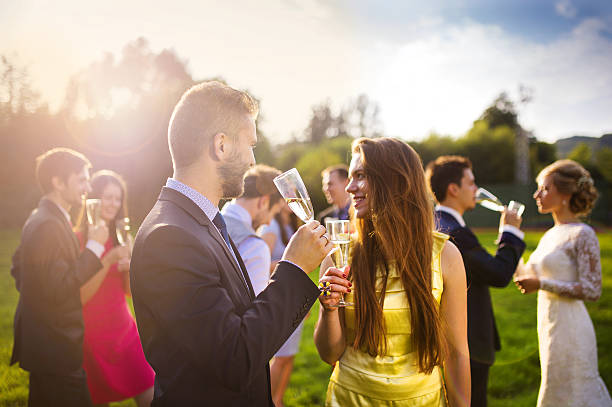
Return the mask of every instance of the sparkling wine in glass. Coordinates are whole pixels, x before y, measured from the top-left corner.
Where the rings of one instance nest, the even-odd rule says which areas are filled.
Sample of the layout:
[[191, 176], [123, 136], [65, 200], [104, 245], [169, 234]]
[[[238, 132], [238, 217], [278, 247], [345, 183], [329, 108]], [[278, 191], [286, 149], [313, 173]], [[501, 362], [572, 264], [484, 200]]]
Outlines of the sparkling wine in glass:
[[[350, 234], [349, 230], [350, 224], [349, 220], [326, 220], [326, 229], [335, 248], [333, 254], [335, 266], [345, 270], [348, 265], [348, 261], [350, 241]], [[339, 307], [352, 306], [355, 304], [344, 301], [344, 295], [341, 293], [340, 302], [335, 306]]]
[[92, 225], [97, 225], [102, 222], [101, 215], [101, 199], [86, 199], [85, 203], [86, 207], [86, 211], [88, 223]]
[[130, 227], [130, 218], [126, 217], [122, 219], [116, 221], [116, 234], [118, 243], [123, 246], [128, 246], [131, 251], [133, 241], [130, 232], [131, 228]]
[[504, 205], [497, 197], [487, 190], [483, 188], [478, 188], [475, 198], [477, 203], [486, 208], [494, 211], [503, 212], [504, 210]]
[[314, 219], [314, 211], [308, 193], [299, 173], [296, 168], [293, 168], [274, 178], [274, 183], [292, 211], [305, 223], [306, 223]]

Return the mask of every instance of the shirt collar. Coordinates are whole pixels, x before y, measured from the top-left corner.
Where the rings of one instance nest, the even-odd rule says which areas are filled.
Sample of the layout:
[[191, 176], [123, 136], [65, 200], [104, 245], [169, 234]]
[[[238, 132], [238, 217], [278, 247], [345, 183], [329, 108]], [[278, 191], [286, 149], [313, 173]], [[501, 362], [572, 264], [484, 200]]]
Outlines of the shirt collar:
[[249, 226], [250, 229], [253, 230], [252, 223], [252, 218], [248, 211], [240, 205], [233, 200], [226, 204], [223, 208], [221, 212], [223, 216], [227, 216], [232, 217]]
[[435, 206], [435, 210], [438, 211], [442, 211], [452, 215], [461, 226], [465, 228], [466, 224], [461, 214], [454, 209], [443, 205], [439, 204]]
[[166, 183], [166, 187], [170, 188], [179, 192], [184, 195], [191, 200], [205, 213], [208, 218], [212, 221], [219, 211], [216, 205], [199, 192], [185, 184], [173, 178], [168, 178]]

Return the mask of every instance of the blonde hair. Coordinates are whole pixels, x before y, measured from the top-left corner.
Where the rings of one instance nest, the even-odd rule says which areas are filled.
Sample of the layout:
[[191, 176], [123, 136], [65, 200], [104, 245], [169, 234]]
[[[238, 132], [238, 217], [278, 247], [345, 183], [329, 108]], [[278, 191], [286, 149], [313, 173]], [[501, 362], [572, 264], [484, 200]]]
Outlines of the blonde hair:
[[560, 193], [570, 195], [569, 208], [572, 213], [583, 216], [588, 215], [591, 211], [599, 194], [597, 190], [594, 186], [593, 180], [589, 172], [582, 165], [572, 160], [565, 159], [558, 160], [544, 168], [538, 175], [536, 179], [538, 181], [551, 174], [553, 183]]
[[235, 138], [244, 116], [250, 116], [256, 119], [258, 112], [258, 104], [248, 93], [234, 89], [218, 81], [208, 81], [193, 86], [183, 94], [173, 111], [168, 130], [168, 138], [170, 151], [175, 168], [186, 168], [195, 162], [212, 139], [215, 134], [223, 133]]

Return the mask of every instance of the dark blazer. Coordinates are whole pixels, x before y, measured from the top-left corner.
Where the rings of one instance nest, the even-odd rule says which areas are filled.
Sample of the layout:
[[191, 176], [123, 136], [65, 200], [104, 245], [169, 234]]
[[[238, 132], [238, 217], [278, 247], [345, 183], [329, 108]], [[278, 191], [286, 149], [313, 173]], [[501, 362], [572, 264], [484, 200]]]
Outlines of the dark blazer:
[[33, 372], [60, 375], [65, 375], [73, 373], [81, 368], [83, 355], [82, 345], [84, 329], [80, 296], [80, 287], [102, 268], [102, 264], [95, 254], [89, 250], [84, 250], [81, 254], [78, 241], [67, 219], [54, 202], [43, 198], [36, 209], [27, 220], [23, 228], [20, 245], [14, 255], [11, 273], [16, 281], [16, 287], [20, 294], [14, 321], [14, 343], [11, 364], [18, 362], [23, 369]]
[[222, 237], [203, 211], [187, 197], [172, 189], [164, 187], [157, 202], [143, 223], [137, 235], [131, 262], [131, 287], [140, 336], [146, 357], [156, 373], [153, 406], [272, 406], [268, 362], [299, 324], [319, 295], [319, 289], [302, 270], [286, 262], [280, 262], [269, 286], [258, 296], [254, 296], [248, 275], [235, 247], [234, 251], [241, 264], [236, 263]]
[[443, 211], [436, 211], [436, 225], [438, 230], [449, 235], [451, 240], [458, 248], [462, 255], [466, 271], [468, 283], [467, 303], [468, 319], [468, 341], [471, 359], [484, 364], [493, 364], [495, 357], [495, 351], [502, 349], [495, 321], [489, 290], [489, 286], [498, 287], [506, 287], [511, 280], [526, 244], [512, 233], [504, 232], [501, 237], [496, 254], [492, 256], [481, 246], [473, 232], [467, 227], [462, 227], [453, 216]]
[[344, 220], [348, 220], [350, 215], [349, 216], [349, 211], [351, 203], [350, 201], [349, 204], [344, 208], [338, 208], [337, 206], [333, 205], [329, 207], [324, 210], [318, 215], [317, 220], [324, 226], [327, 218], [331, 218]]

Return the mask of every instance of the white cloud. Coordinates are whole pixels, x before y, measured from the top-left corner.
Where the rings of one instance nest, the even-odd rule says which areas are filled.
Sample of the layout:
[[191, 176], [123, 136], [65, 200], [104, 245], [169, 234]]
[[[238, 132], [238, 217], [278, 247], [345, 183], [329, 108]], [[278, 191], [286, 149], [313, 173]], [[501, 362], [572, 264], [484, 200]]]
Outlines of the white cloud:
[[603, 131], [612, 131], [612, 117], [609, 110], [612, 105], [612, 40], [601, 33], [606, 26], [598, 20], [585, 20], [570, 33], [548, 44], [539, 44], [507, 33], [498, 27], [469, 22], [461, 26], [441, 25], [400, 46], [385, 45], [372, 45], [371, 51], [378, 63], [378, 68], [367, 72], [368, 92], [380, 103], [382, 119], [387, 133], [409, 139], [420, 139], [432, 130], [446, 134], [459, 135], [465, 132], [500, 91], [508, 91], [517, 100], [516, 92], [520, 83], [534, 89], [534, 98], [529, 104], [520, 107], [520, 120], [526, 128], [534, 130], [537, 138], [550, 141], [576, 133], [600, 136]]
[[577, 15], [577, 11], [576, 7], [572, 5], [570, 0], [559, 0], [555, 5], [555, 10], [557, 13], [559, 15], [566, 18], [573, 18]]

